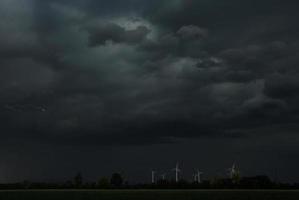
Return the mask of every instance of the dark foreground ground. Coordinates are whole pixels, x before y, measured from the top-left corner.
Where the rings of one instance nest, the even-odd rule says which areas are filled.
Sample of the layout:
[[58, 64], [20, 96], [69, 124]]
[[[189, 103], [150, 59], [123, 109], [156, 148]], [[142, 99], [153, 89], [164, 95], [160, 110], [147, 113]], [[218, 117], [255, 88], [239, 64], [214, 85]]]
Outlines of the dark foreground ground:
[[253, 190], [249, 191], [241, 190], [234, 191], [230, 190], [160, 190], [113, 190], [107, 190], [109, 191], [101, 190], [41, 190], [37, 191], [31, 190], [24, 191], [0, 191], [0, 200], [299, 200], [299, 191], [273, 191]]

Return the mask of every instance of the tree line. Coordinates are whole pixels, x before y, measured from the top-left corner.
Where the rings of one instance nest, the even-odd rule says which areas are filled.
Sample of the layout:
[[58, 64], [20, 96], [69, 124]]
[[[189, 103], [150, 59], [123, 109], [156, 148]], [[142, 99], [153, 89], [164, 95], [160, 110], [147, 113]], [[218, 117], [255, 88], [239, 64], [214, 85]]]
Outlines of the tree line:
[[181, 179], [177, 182], [174, 180], [158, 180], [154, 183], [148, 184], [147, 183], [129, 184], [129, 182], [125, 180], [121, 173], [113, 173], [110, 178], [104, 177], [100, 178], [97, 182], [92, 182], [84, 181], [82, 174], [78, 173], [72, 180], [60, 183], [56, 183], [36, 182], [25, 181], [18, 183], [0, 184], [0, 189], [4, 190], [15, 189], [299, 189], [299, 183], [293, 184], [288, 184], [276, 182], [272, 181], [268, 176], [242, 177], [237, 176], [229, 178], [213, 178], [209, 180], [204, 180], [199, 183], [195, 181], [193, 182], [188, 181]]

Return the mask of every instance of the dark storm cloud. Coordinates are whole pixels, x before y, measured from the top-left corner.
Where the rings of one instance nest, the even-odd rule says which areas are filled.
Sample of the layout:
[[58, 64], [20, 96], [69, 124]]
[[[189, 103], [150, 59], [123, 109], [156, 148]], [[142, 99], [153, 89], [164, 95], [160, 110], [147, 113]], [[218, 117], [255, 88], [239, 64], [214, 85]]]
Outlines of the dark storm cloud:
[[190, 26], [184, 26], [180, 28], [177, 32], [178, 35], [184, 40], [195, 40], [203, 38], [206, 38], [208, 34], [207, 30], [203, 29], [193, 25], [188, 25]]
[[298, 4], [293, 1], [280, 2], [276, 1], [194, 1], [190, 0], [182, 1], [92, 1], [52, 1], [10, 1], [6, 0], [0, 3], [1, 15], [0, 61], [1, 65], [0, 78], [2, 131], [7, 139], [13, 137], [59, 144], [103, 145], [171, 143], [181, 138], [216, 137], [241, 137], [253, 131], [262, 134], [264, 129], [275, 124], [281, 132], [286, 124], [292, 123], [298, 119], [297, 93], [298, 87], [298, 27], [296, 21]]
[[266, 86], [265, 93], [269, 96], [276, 98], [291, 98], [296, 97], [299, 95], [298, 93], [299, 85], [298, 74], [280, 74], [276, 73], [278, 74], [274, 74], [270, 77], [268, 79], [266, 83]]
[[145, 39], [146, 35], [150, 32], [148, 28], [144, 26], [138, 26], [136, 29], [132, 30], [126, 30], [120, 26], [112, 23], [107, 23], [109, 24], [101, 24], [95, 25], [92, 27], [88, 28], [89, 36], [89, 44], [91, 47], [99, 45], [103, 45], [108, 41], [110, 41], [118, 43], [126, 43], [133, 44], [140, 43], [141, 41]]

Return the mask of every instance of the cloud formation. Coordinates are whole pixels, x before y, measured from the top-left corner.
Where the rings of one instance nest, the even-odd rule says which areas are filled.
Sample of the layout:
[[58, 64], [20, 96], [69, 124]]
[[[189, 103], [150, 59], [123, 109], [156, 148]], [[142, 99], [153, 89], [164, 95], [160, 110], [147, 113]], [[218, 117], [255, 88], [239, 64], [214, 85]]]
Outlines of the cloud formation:
[[298, 118], [297, 91], [299, 87], [298, 76], [298, 26], [295, 19], [299, 16], [294, 9], [298, 4], [290, 1], [283, 3], [278, 2], [236, 1], [225, 2], [219, 1], [133, 1], [75, 1], [71, 4], [67, 1], [17, 1], [5, 0], [0, 3], [1, 20], [0, 25], [0, 58], [1, 126], [6, 138], [14, 137], [60, 144], [105, 145], [115, 145], [169, 143], [185, 138], [218, 137], [243, 137], [249, 134], [250, 130], [263, 134], [265, 128], [275, 125], [279, 131], [283, 130], [286, 124], [294, 124]]
[[139, 26], [135, 29], [131, 30], [126, 30], [122, 27], [116, 24], [110, 23], [106, 23], [108, 24], [99, 24], [92, 27], [88, 28], [89, 38], [89, 44], [91, 47], [99, 45], [105, 45], [106, 41], [111, 41], [116, 43], [120, 43], [137, 44], [141, 42], [145, 39], [147, 35], [150, 31], [146, 26]]

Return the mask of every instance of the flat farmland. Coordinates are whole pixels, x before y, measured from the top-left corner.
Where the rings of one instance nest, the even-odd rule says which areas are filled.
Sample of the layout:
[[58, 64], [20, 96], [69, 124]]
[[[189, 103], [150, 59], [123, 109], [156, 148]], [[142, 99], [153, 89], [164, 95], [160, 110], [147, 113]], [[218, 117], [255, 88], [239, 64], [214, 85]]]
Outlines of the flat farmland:
[[290, 191], [275, 190], [277, 191], [271, 190], [15, 190], [11, 191], [0, 191], [0, 199], [3, 200], [299, 200], [299, 191], [289, 190]]

